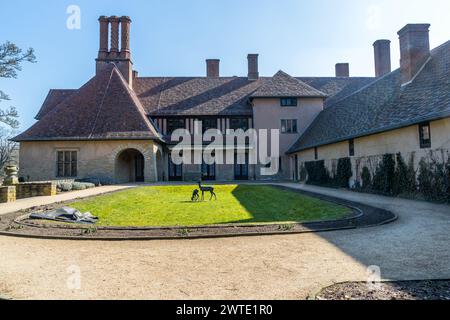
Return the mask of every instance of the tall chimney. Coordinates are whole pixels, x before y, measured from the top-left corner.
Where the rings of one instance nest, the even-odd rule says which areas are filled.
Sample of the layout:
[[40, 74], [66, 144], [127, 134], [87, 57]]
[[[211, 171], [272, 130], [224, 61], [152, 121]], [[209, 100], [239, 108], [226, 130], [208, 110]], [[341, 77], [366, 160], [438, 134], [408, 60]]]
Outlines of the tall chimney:
[[[100, 26], [100, 46], [98, 58], [96, 60], [96, 73], [100, 71], [110, 63], [113, 62], [117, 67], [131, 88], [133, 83], [133, 64], [131, 60], [130, 43], [130, 31], [131, 19], [125, 16], [120, 18], [114, 16], [108, 17], [102, 16], [99, 18]], [[119, 53], [119, 25], [121, 25], [121, 49]], [[111, 28], [110, 35], [111, 38], [110, 43], [110, 47], [108, 50], [108, 31], [109, 27]]]
[[220, 75], [220, 60], [218, 59], [208, 59], [206, 60], [207, 72], [207, 77], [210, 78], [218, 78]]
[[400, 65], [402, 84], [406, 84], [413, 80], [414, 77], [430, 56], [429, 30], [430, 24], [408, 24], [398, 32], [400, 43], [400, 56], [401, 54]]
[[130, 30], [131, 20], [130, 18], [126, 16], [122, 16], [120, 19], [121, 27], [121, 48], [120, 57], [123, 59], [130, 59], [131, 56], [130, 51]]
[[391, 65], [390, 40], [386, 40], [378, 40], [373, 44], [374, 48], [375, 69], [375, 73], [376, 77], [380, 77], [391, 72]]
[[336, 77], [348, 77], [350, 76], [349, 67], [349, 63], [337, 63], [335, 67]]
[[108, 55], [108, 50], [109, 22], [107, 17], [102, 15], [99, 19], [100, 25], [100, 46], [98, 56], [99, 59], [106, 59]]
[[248, 58], [247, 56], [248, 62], [248, 80], [258, 80], [259, 78], [259, 72], [258, 59], [259, 55], [257, 54], [248, 54]]
[[115, 58], [118, 57], [119, 53], [119, 18], [115, 16], [110, 16], [109, 21], [111, 26], [111, 30], [110, 55], [111, 58]]

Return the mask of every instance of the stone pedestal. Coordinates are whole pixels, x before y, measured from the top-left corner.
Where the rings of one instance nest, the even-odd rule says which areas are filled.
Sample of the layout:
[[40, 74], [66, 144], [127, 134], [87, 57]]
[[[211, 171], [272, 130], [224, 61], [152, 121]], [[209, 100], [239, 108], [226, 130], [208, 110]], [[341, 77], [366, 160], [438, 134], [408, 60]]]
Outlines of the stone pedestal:
[[6, 186], [4, 187], [0, 187], [0, 203], [8, 203], [16, 201], [16, 188], [13, 186]]
[[6, 186], [10, 186], [19, 184], [18, 175], [18, 170], [17, 166], [13, 165], [7, 165], [4, 170], [6, 175], [6, 177], [3, 182], [3, 185]]

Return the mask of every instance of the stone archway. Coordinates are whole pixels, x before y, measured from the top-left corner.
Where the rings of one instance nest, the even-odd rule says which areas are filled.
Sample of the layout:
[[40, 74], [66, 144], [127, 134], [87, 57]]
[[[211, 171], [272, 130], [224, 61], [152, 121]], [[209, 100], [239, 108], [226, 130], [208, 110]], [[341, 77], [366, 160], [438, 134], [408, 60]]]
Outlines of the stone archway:
[[115, 179], [117, 183], [124, 183], [145, 182], [145, 159], [143, 154], [137, 149], [130, 148], [122, 151], [118, 154], [115, 160]]

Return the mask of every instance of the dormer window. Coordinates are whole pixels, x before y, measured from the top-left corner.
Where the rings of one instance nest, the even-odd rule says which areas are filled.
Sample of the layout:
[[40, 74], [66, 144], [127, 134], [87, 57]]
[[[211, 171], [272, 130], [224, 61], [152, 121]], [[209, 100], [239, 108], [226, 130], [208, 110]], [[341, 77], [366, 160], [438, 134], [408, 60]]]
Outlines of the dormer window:
[[296, 98], [281, 98], [280, 101], [280, 105], [283, 107], [297, 107], [298, 105], [298, 99]]

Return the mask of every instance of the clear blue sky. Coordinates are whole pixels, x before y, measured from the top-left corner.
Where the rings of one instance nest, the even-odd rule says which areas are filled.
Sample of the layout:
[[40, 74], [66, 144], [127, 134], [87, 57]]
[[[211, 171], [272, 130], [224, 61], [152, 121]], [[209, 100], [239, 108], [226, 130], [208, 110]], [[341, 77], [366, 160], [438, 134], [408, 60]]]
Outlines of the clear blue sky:
[[[313, 0], [306, 1], [300, 0], [150, 0], [145, 1], [129, 0], [125, 1], [45, 0], [35, 1], [16, 0], [2, 2], [2, 18], [0, 22], [0, 43], [9, 40], [23, 48], [34, 47], [39, 63], [32, 65], [26, 63], [18, 79], [0, 79], [0, 89], [10, 95], [12, 101], [2, 103], [0, 107], [17, 106], [21, 117], [21, 130], [29, 127], [50, 88], [78, 88], [94, 74], [99, 35], [97, 18], [101, 15], [127, 15], [132, 18], [131, 43], [134, 64], [140, 75], [151, 76], [171, 75], [186, 76], [205, 75], [205, 58], [221, 58], [221, 75], [246, 75], [246, 53], [260, 53], [260, 74], [268, 76], [281, 69], [294, 76], [333, 76], [335, 62], [350, 62], [353, 76], [370, 76], [374, 75], [372, 42], [384, 38], [391, 39], [393, 65], [397, 68], [399, 59], [397, 31], [407, 23], [431, 23], [431, 45], [434, 47], [450, 39], [450, 1], [446, 0]], [[78, 5], [81, 10], [81, 30], [69, 30], [66, 26], [67, 15], [66, 10], [69, 5]]]

